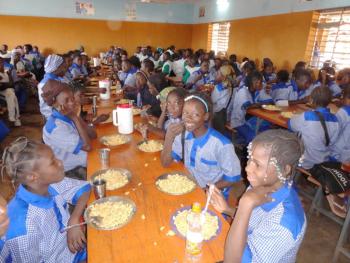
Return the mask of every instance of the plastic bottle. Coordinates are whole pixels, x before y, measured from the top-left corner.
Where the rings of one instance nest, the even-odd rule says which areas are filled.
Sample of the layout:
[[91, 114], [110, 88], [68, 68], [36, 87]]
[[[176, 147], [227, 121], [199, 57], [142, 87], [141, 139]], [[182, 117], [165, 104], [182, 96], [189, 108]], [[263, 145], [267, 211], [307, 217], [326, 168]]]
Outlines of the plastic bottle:
[[202, 250], [203, 236], [202, 232], [201, 215], [201, 207], [200, 203], [195, 203], [193, 204], [191, 212], [190, 211], [187, 217], [188, 227], [188, 228], [186, 236], [186, 254], [194, 261], [200, 258]]

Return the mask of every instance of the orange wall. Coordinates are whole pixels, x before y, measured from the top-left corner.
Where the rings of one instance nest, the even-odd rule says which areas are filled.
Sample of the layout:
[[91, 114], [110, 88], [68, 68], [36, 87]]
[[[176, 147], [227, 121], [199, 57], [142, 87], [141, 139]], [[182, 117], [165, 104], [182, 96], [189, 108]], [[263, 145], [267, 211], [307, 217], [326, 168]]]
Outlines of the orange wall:
[[[313, 12], [303, 12], [299, 13], [295, 13], [245, 19], [231, 21], [230, 36], [228, 54], [235, 53], [241, 59], [246, 56], [261, 63], [262, 58], [267, 57], [271, 58], [277, 68], [282, 68], [291, 69], [297, 61], [304, 59], [311, 25]], [[206, 48], [207, 38], [208, 24], [193, 25], [194, 31], [192, 37], [192, 48]]]
[[129, 53], [133, 53], [136, 46], [143, 45], [150, 45], [154, 47], [166, 47], [173, 44], [178, 48], [184, 48], [190, 46], [192, 39], [192, 26], [180, 24], [134, 22], [114, 21], [88, 20], [36, 17], [0, 16], [0, 43], [7, 43], [11, 49], [15, 46], [20, 44], [31, 43], [38, 46], [45, 54], [53, 52], [61, 53], [78, 48], [79, 45], [84, 45], [87, 53], [91, 55], [97, 54], [101, 51], [107, 50], [111, 44], [114, 44], [126, 48]]

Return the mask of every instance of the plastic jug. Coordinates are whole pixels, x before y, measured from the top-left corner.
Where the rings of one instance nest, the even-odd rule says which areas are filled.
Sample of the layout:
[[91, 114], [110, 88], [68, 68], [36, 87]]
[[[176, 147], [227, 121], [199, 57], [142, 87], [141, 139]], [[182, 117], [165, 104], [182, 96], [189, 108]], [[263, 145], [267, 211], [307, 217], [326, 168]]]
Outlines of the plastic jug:
[[113, 118], [113, 125], [118, 127], [118, 132], [121, 134], [131, 134], [133, 131], [133, 116], [132, 105], [128, 104], [121, 104], [117, 106], [117, 109], [113, 110], [112, 114]]
[[110, 99], [110, 92], [111, 84], [112, 84], [110, 80], [106, 79], [107, 80], [103, 80], [99, 81], [99, 88], [104, 88], [106, 89], [106, 93], [100, 93], [100, 97], [102, 100], [106, 100]]

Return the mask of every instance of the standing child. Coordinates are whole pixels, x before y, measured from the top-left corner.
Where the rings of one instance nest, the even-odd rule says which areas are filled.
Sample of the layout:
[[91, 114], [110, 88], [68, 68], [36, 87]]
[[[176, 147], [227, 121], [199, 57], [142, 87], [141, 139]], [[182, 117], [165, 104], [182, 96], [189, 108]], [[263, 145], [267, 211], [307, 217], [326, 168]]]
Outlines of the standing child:
[[61, 160], [63, 163], [66, 176], [78, 179], [86, 179], [86, 173], [87, 151], [91, 151], [91, 144], [90, 139], [86, 130], [84, 121], [77, 114], [78, 110], [74, 100], [73, 93], [68, 85], [50, 79], [45, 85], [43, 91], [43, 97], [47, 104], [53, 107], [52, 115], [49, 118], [43, 128], [43, 140], [47, 145], [51, 147], [57, 159]]
[[178, 161], [183, 160], [186, 167], [194, 177], [201, 188], [205, 188], [207, 184], [214, 184], [220, 189], [224, 191], [226, 197], [228, 197], [229, 190], [232, 184], [241, 180], [241, 170], [240, 163], [237, 157], [232, 144], [226, 137], [207, 125], [210, 118], [212, 108], [208, 99], [202, 94], [195, 93], [185, 98], [182, 116], [183, 123], [176, 123], [170, 124], [166, 133], [163, 151], [161, 153], [161, 161], [163, 166], [168, 166], [174, 160]]
[[[86, 262], [85, 234], [80, 227], [74, 227], [64, 232], [64, 227], [79, 223], [90, 194], [90, 186], [88, 182], [64, 178], [64, 174], [62, 162], [56, 159], [51, 149], [46, 145], [29, 140], [24, 137], [20, 137], [5, 150], [3, 156], [3, 163], [7, 174], [14, 182], [20, 184], [15, 196], [8, 205], [8, 213], [10, 224], [5, 237], [5, 245], [11, 253], [12, 262]], [[68, 211], [68, 203], [75, 206], [71, 216]]]
[[323, 68], [319, 71], [318, 80], [314, 85], [314, 87], [325, 86], [326, 86], [331, 90], [333, 98], [334, 97], [340, 97], [342, 90], [335, 81], [335, 69], [332, 67], [328, 66]]
[[79, 80], [83, 81], [84, 80], [86, 76], [84, 74], [82, 67], [82, 59], [80, 54], [74, 54], [73, 57], [73, 62], [69, 70], [73, 77], [73, 80]]
[[230, 208], [215, 188], [212, 198], [212, 204], [219, 211], [234, 217], [225, 243], [224, 262], [273, 262], [294, 263], [300, 246], [303, 240], [307, 224], [305, 214], [297, 193], [292, 185], [297, 166], [304, 150], [302, 144], [296, 135], [284, 130], [270, 130], [259, 134], [248, 148], [248, 163], [246, 170], [250, 186], [240, 199], [238, 209]]

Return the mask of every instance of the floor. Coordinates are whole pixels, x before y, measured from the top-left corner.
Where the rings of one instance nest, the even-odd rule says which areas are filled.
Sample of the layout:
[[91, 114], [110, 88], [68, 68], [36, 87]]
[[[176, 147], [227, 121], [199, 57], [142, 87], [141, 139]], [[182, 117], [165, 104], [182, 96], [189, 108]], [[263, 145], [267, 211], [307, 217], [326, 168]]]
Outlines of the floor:
[[[300, 263], [311, 263], [315, 262], [320, 263], [327, 263], [331, 262], [332, 257], [338, 238], [340, 231], [340, 226], [324, 216], [314, 213], [308, 220], [308, 225], [305, 238], [300, 249], [297, 262]], [[29, 138], [41, 141], [42, 119], [38, 109], [36, 99], [31, 99], [28, 105], [29, 110], [22, 114], [21, 118], [23, 127], [13, 128], [10, 133], [0, 145], [0, 151], [3, 151], [4, 147], [19, 136], [26, 136]], [[14, 191], [10, 183], [7, 183], [1, 180], [0, 183], [0, 192], [5, 198], [10, 199], [14, 192]], [[310, 205], [310, 201], [303, 199], [303, 203], [306, 211]], [[341, 256], [338, 262], [341, 263], [350, 262], [350, 260]]]

